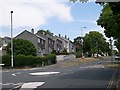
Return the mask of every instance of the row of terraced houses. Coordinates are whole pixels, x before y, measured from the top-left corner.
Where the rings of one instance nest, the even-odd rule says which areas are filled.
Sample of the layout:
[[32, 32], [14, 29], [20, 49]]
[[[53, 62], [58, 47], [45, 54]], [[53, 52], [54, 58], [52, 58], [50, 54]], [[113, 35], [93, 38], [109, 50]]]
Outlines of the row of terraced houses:
[[[34, 29], [31, 29], [31, 32], [30, 32], [26, 30], [25, 29], [22, 33], [18, 34], [15, 38], [14, 36], [15, 39], [19, 38], [22, 39], [27, 40], [33, 43], [37, 50], [37, 52], [36, 52], [38, 56], [40, 55], [49, 54], [54, 50], [57, 52], [61, 52], [65, 49], [66, 49], [68, 53], [76, 52], [75, 51], [75, 46], [72, 41], [68, 38], [67, 38], [66, 34], [64, 37], [59, 34], [58, 37], [56, 34], [55, 37], [52, 33], [51, 35], [49, 34], [44, 33], [46, 32], [40, 33], [41, 32], [34, 33]], [[10, 42], [10, 38], [6, 37], [2, 39], [4, 40], [2, 41], [4, 45], [3, 46], [9, 42]]]

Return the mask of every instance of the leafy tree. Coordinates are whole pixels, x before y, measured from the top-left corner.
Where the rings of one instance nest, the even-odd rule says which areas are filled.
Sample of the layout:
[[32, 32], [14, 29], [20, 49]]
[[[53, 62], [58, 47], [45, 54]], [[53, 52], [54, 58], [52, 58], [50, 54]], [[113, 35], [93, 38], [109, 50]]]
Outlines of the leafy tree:
[[[103, 5], [103, 8], [99, 18], [97, 21], [97, 24], [101, 26], [102, 27], [104, 27], [105, 31], [104, 31], [106, 36], [110, 38], [111, 37], [112, 37], [117, 40], [116, 41], [115, 43], [118, 42], [116, 43], [120, 43], [119, 40], [120, 42], [120, 31], [119, 33], [120, 25], [120, 12], [119, 8], [120, 6], [120, 2], [116, 3], [115, 2], [113, 3], [108, 3]], [[120, 45], [116, 44], [115, 44], [118, 49], [120, 52]]]
[[[29, 41], [21, 39], [14, 39], [13, 42], [13, 51], [14, 55], [29, 55], [36, 56], [36, 49], [34, 45]], [[12, 53], [11, 52], [10, 47], [11, 49], [11, 44], [9, 43], [6, 48], [8, 54]]]
[[82, 37], [78, 37], [74, 39], [74, 44], [76, 48], [76, 52], [80, 52], [82, 49], [81, 50], [82, 44]]
[[51, 33], [50, 30], [38, 30], [39, 33], [43, 34], [43, 32], [46, 36], [46, 34], [51, 35], [53, 35], [52, 31]]
[[115, 45], [120, 52], [120, 39], [118, 39], [115, 41]]
[[94, 56], [95, 53], [100, 54], [107, 52], [108, 48], [109, 50], [109, 45], [106, 41], [102, 34], [96, 31], [90, 31], [88, 35], [87, 33], [84, 38], [84, 45], [83, 43], [84, 47], [83, 50], [84, 48], [84, 53], [88, 52], [89, 54], [93, 54]]

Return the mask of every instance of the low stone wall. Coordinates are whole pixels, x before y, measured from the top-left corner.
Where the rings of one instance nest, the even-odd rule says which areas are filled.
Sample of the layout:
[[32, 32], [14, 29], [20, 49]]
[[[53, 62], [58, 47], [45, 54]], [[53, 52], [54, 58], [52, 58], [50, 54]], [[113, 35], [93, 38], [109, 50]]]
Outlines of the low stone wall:
[[57, 55], [56, 58], [57, 62], [58, 62], [71, 59], [75, 59], [76, 57], [76, 56], [72, 54], [70, 55]]

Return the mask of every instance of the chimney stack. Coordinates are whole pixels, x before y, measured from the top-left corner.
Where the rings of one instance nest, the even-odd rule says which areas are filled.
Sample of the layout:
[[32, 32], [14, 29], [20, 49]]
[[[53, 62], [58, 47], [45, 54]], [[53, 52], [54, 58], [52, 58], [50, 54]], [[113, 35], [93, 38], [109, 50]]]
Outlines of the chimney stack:
[[67, 35], [65, 35], [65, 39], [67, 39]]
[[43, 30], [42, 35], [45, 35], [45, 32]]
[[51, 33], [52, 36], [55, 34]]
[[59, 36], [60, 37], [61, 37], [60, 33]]
[[31, 32], [32, 33], [34, 34], [34, 29], [32, 27]]

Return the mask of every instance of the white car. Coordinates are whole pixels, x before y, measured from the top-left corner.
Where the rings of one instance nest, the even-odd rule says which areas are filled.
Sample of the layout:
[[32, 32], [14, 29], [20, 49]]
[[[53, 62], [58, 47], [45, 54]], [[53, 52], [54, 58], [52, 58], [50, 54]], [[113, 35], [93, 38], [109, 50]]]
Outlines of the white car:
[[117, 55], [112, 57], [114, 58], [112, 59], [116, 60], [120, 60], [120, 56]]

